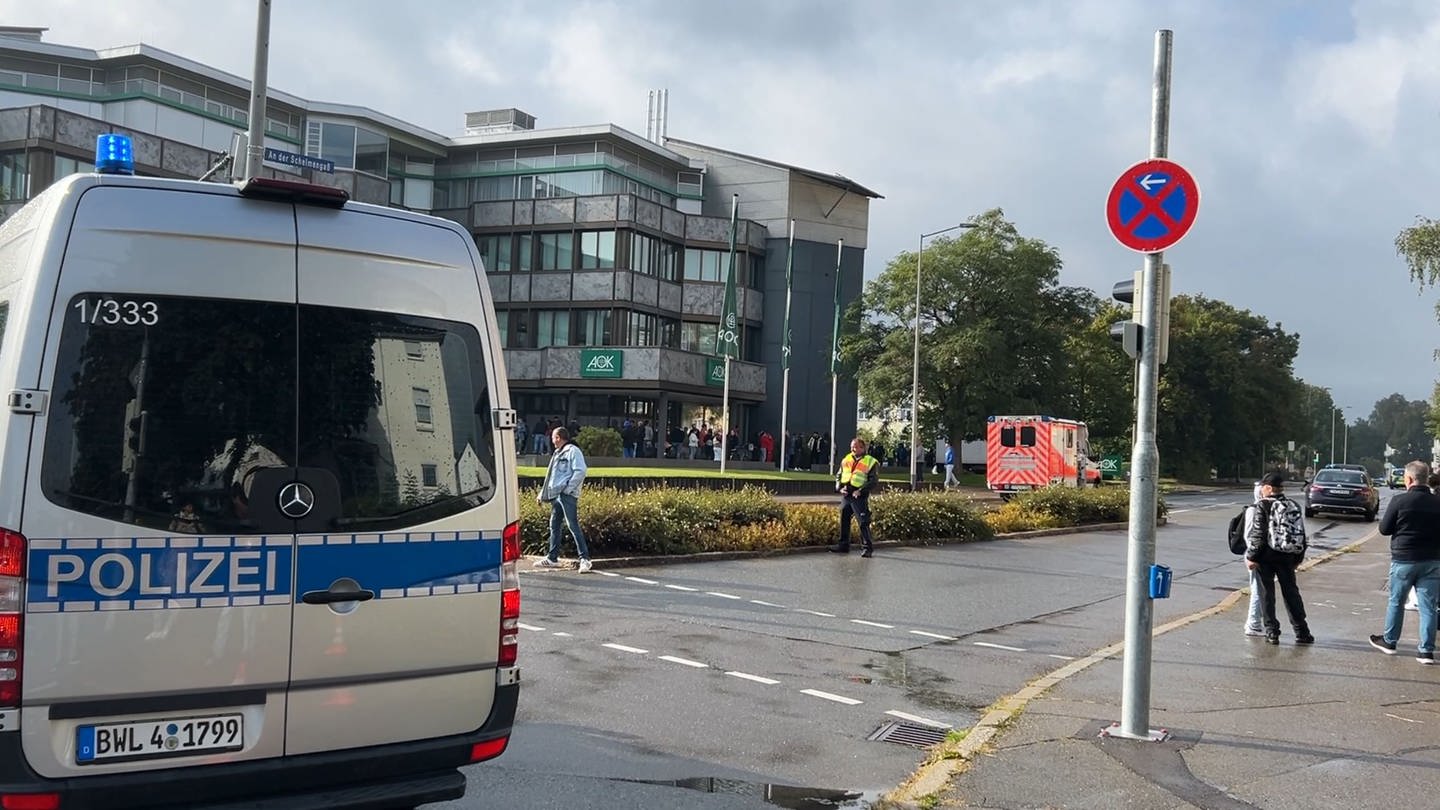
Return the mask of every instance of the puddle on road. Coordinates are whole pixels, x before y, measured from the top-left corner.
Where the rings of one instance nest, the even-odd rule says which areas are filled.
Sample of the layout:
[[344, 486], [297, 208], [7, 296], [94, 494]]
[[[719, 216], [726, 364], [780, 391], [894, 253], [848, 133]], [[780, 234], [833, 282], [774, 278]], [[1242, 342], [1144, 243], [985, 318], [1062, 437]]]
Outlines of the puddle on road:
[[753, 797], [788, 810], [867, 810], [880, 800], [883, 792], [805, 787], [753, 782], [733, 779], [699, 777], [675, 780], [625, 780], [645, 784], [675, 787], [705, 793]]

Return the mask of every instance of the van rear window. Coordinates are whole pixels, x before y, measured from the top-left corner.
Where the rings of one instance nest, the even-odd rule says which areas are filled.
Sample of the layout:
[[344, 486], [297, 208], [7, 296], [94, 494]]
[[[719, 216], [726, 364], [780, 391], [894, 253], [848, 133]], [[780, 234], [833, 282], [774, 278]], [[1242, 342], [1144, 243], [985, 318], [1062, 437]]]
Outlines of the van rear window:
[[58, 505], [167, 533], [275, 531], [276, 527], [255, 525], [248, 507], [257, 470], [298, 466], [325, 471], [335, 477], [340, 501], [334, 528], [350, 530], [399, 528], [465, 510], [492, 499], [497, 489], [486, 369], [479, 336], [472, 325], [417, 317], [308, 305], [163, 296], [110, 296], [102, 293], [77, 296], [70, 304], [62, 331], [52, 404], [47, 422], [41, 484], [47, 497]]

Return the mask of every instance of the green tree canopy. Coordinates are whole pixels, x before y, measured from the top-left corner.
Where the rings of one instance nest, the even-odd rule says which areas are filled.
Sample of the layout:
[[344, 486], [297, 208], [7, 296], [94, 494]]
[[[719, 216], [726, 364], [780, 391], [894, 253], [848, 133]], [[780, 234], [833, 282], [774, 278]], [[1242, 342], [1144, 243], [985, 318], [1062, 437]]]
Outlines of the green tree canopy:
[[[1067, 338], [1091, 324], [1098, 304], [1092, 291], [1059, 286], [1060, 258], [1055, 250], [1042, 241], [1021, 236], [998, 208], [972, 218], [973, 228], [956, 238], [939, 238], [924, 249], [920, 275], [920, 424], [926, 434], [948, 433], [955, 441], [983, 436], [985, 417], [1000, 413], [1052, 413], [1058, 416], [1074, 416], [1057, 411], [1067, 405]], [[869, 402], [904, 403], [910, 400], [917, 254], [905, 251], [894, 258], [852, 307], [851, 317], [861, 325], [842, 342], [842, 358], [855, 373], [861, 396]]]

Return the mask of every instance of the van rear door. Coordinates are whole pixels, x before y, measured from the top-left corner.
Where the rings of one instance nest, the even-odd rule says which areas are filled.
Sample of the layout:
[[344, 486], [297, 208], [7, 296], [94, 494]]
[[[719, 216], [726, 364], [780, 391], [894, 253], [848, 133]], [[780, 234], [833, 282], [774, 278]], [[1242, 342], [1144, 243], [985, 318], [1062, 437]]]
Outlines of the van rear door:
[[299, 329], [298, 481], [313, 494], [313, 507], [296, 504], [296, 594], [286, 749], [291, 755], [464, 733], [482, 727], [492, 709], [499, 647], [501, 539], [512, 506], [496, 472], [497, 451], [490, 417], [504, 382], [469, 238], [456, 229], [354, 206], [339, 210], [301, 206], [297, 208]]
[[247, 513], [252, 484], [269, 469], [294, 467], [296, 373], [295, 228], [291, 206], [245, 202], [232, 192], [97, 185], [83, 191], [76, 208], [58, 277], [37, 283], [37, 311], [51, 313], [40, 378], [29, 383], [50, 393], [47, 410], [34, 421], [21, 531], [29, 538], [20, 732], [28, 765], [45, 777], [72, 777], [281, 756], [291, 640], [293, 535], [257, 526]]

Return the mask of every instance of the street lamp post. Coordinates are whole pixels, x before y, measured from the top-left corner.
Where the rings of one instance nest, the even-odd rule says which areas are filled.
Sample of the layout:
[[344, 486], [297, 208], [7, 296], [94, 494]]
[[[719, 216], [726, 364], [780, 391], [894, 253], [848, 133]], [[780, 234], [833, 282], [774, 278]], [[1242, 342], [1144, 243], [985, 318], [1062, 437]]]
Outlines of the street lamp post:
[[917, 255], [915, 299], [911, 409], [911, 443], [910, 476], [913, 491], [918, 491], [920, 483], [919, 466], [920, 447], [918, 433], [919, 403], [919, 362], [921, 287], [921, 268], [925, 239], [957, 230], [976, 227], [975, 223], [963, 223], [932, 232], [920, 234]]
[[1330, 463], [1333, 465], [1335, 461], [1335, 448], [1336, 444], [1335, 439], [1335, 418], [1338, 408], [1332, 404], [1332, 431], [1331, 442]]

